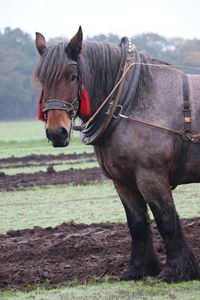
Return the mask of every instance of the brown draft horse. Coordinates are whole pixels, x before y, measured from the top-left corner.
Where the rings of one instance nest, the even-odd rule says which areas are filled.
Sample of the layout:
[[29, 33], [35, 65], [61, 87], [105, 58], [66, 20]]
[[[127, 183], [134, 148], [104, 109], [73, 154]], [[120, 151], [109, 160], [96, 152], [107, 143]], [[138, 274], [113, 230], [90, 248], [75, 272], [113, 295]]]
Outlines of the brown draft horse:
[[[136, 280], [149, 276], [156, 276], [161, 279], [169, 282], [184, 281], [200, 278], [200, 268], [186, 240], [175, 208], [171, 190], [171, 186], [181, 184], [200, 182], [200, 149], [198, 144], [183, 141], [182, 137], [167, 131], [133, 122], [131, 118], [155, 124], [167, 128], [182, 131], [184, 126], [182, 109], [184, 94], [183, 87], [182, 72], [171, 68], [167, 68], [168, 64], [151, 58], [149, 55], [131, 48], [133, 60], [138, 56], [140, 67], [139, 75], [136, 81], [136, 89], [129, 89], [124, 86], [117, 97], [124, 100], [119, 100], [121, 113], [113, 114], [112, 119], [117, 119], [117, 123], [103, 139], [97, 142], [92, 138], [105, 121], [109, 111], [102, 110], [97, 119], [92, 120], [93, 127], [82, 131], [83, 141], [87, 144], [93, 144], [98, 161], [105, 174], [112, 180], [124, 207], [132, 240], [132, 247], [129, 265], [120, 278], [126, 280], [132, 279]], [[124, 67], [122, 63], [123, 52], [122, 47], [106, 43], [82, 42], [82, 31], [81, 26], [75, 36], [68, 42], [47, 47], [43, 34], [36, 33], [36, 46], [41, 58], [33, 76], [41, 83], [43, 91], [41, 99], [42, 113], [46, 123], [46, 135], [55, 147], [64, 147], [68, 145], [73, 124], [73, 120], [77, 115], [84, 124], [88, 121], [116, 85], [116, 78]], [[200, 130], [200, 119], [199, 115], [200, 103], [200, 75], [187, 75], [189, 90], [189, 95], [192, 111], [192, 129], [195, 134]], [[165, 266], [161, 266], [154, 250], [147, 206], [151, 209], [161, 235], [165, 243], [167, 257]], [[122, 109], [127, 97], [131, 99], [124, 113]], [[82, 83], [89, 96], [89, 100], [81, 90]], [[125, 85], [132, 80], [125, 77]], [[130, 118], [122, 118], [122, 112]], [[134, 65], [133, 72], [137, 71]], [[135, 78], [133, 73], [130, 78]], [[113, 102], [108, 102], [111, 107]]]

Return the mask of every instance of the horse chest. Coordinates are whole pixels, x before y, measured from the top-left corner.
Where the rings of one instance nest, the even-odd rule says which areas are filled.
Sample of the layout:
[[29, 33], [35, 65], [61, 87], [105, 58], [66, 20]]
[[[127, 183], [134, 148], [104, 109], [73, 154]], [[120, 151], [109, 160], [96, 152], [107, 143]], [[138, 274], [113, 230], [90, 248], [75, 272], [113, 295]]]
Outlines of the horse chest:
[[117, 150], [113, 151], [105, 151], [105, 149], [102, 149], [98, 147], [95, 147], [95, 151], [98, 162], [104, 173], [107, 177], [113, 180], [121, 180], [126, 178], [127, 180], [131, 179], [132, 180], [134, 176], [136, 165], [134, 158], [133, 156], [132, 158], [128, 155], [122, 155], [119, 150], [118, 152]]

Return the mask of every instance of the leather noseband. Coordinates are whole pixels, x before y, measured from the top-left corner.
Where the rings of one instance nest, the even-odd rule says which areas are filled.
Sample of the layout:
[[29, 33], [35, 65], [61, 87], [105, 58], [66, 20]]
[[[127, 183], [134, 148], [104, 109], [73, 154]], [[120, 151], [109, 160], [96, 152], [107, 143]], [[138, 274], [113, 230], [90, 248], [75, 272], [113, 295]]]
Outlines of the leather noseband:
[[72, 116], [75, 116], [79, 108], [79, 102], [78, 98], [75, 98], [73, 102], [71, 103], [60, 100], [55, 99], [51, 99], [44, 103], [43, 107], [43, 111], [44, 113], [48, 111], [49, 110], [63, 110], [67, 112], [72, 112]]

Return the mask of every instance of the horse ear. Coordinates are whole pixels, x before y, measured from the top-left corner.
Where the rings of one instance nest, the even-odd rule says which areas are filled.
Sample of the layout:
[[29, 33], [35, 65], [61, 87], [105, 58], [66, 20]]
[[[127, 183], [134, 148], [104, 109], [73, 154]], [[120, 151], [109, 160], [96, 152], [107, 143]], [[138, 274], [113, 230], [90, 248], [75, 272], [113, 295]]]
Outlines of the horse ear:
[[83, 35], [81, 26], [80, 26], [77, 33], [75, 35], [70, 41], [67, 46], [66, 49], [67, 54], [72, 58], [72, 59], [77, 60], [79, 54], [80, 54], [82, 47], [82, 45]]
[[35, 41], [36, 47], [40, 55], [42, 55], [44, 52], [46, 48], [46, 41], [44, 37], [41, 33], [37, 32], [36, 33], [36, 37]]

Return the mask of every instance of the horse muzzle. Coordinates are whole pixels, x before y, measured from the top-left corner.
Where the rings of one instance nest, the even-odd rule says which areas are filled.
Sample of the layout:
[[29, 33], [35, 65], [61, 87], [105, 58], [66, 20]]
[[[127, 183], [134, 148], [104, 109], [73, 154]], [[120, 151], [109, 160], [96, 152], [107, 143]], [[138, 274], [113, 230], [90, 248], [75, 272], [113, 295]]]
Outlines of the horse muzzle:
[[52, 142], [53, 147], [64, 147], [68, 146], [69, 142], [69, 134], [67, 130], [63, 127], [61, 127], [56, 130], [46, 129], [46, 135], [48, 140]]

